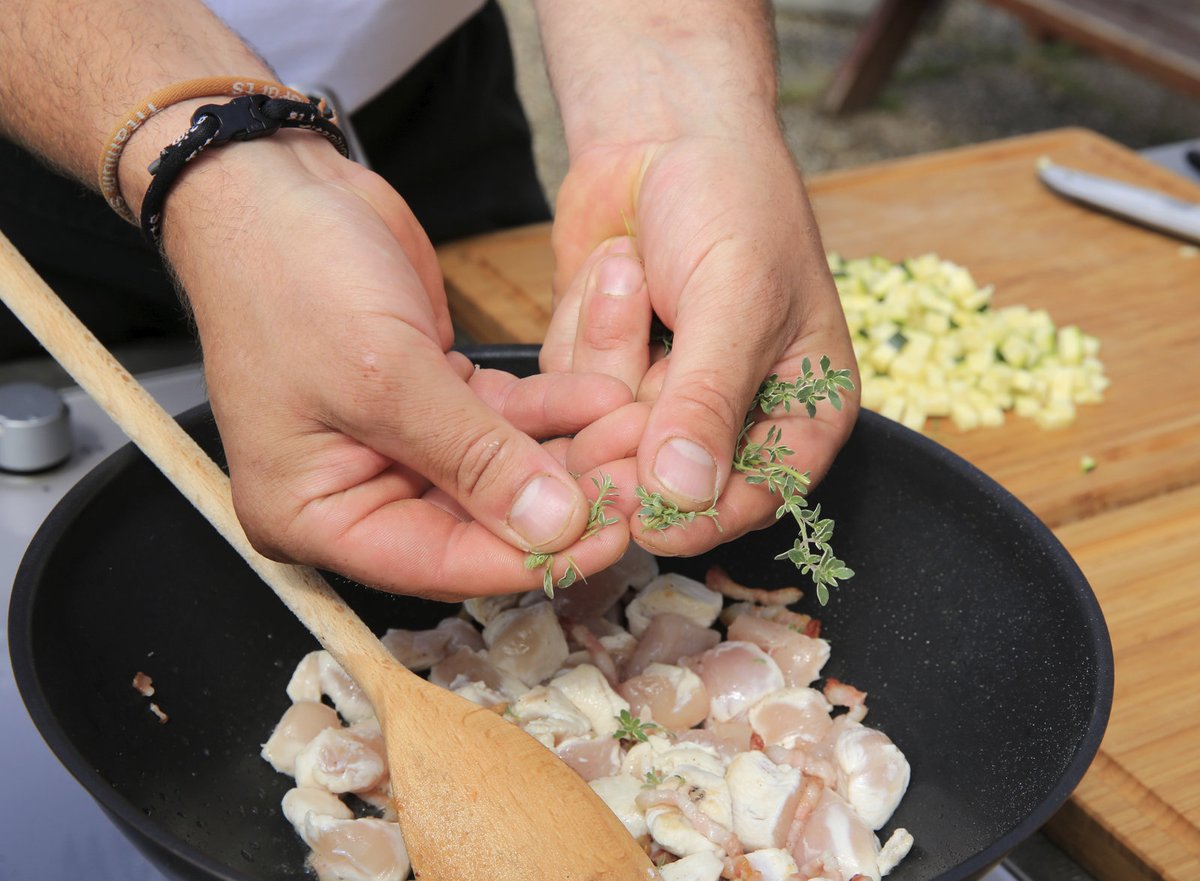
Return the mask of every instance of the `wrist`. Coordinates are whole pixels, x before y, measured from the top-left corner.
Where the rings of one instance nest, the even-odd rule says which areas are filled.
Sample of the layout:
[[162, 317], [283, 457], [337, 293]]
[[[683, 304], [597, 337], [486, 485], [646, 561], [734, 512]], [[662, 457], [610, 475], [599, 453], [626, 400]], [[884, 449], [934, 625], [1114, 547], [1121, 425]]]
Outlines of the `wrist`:
[[539, 13], [551, 76], [562, 115], [567, 143], [572, 156], [593, 148], [636, 143], [663, 143], [690, 136], [737, 140], [778, 134], [776, 69], [771, 26], [757, 3], [740, 0], [713, 3], [693, 26], [681, 26], [679, 18], [697, 14], [673, 0], [640, 1], [625, 8], [597, 10], [590, 14], [569, 4], [539, 3]]

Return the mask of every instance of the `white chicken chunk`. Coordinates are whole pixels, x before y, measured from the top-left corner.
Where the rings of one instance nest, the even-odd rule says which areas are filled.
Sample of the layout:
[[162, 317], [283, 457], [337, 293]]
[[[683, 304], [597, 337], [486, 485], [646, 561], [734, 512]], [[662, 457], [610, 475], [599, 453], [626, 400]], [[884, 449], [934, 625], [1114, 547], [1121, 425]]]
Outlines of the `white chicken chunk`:
[[642, 792], [642, 782], [625, 774], [616, 774], [591, 780], [589, 784], [612, 812], [622, 823], [632, 837], [639, 838], [648, 834], [644, 811], [637, 803], [637, 798]]
[[764, 696], [784, 687], [783, 675], [775, 662], [757, 646], [747, 642], [727, 641], [702, 654], [689, 665], [703, 681], [707, 689], [710, 702], [710, 718], [718, 722], [728, 721], [744, 712]]
[[618, 691], [628, 702], [631, 712], [645, 720], [651, 720], [674, 731], [687, 730], [700, 723], [708, 716], [709, 702], [707, 690], [703, 682], [696, 673], [683, 667], [655, 663], [648, 666], [640, 675], [632, 677], [621, 683]]
[[514, 700], [528, 690], [528, 686], [515, 676], [499, 668], [491, 662], [484, 652], [461, 648], [439, 663], [433, 666], [429, 675], [430, 682], [443, 688], [452, 689], [460, 688], [470, 683], [481, 683], [488, 688], [501, 694], [510, 700]]
[[321, 881], [403, 881], [409, 876], [410, 862], [398, 824], [374, 818], [341, 819], [310, 813], [305, 820], [303, 837], [312, 849], [310, 864]]
[[659, 871], [663, 881], [719, 881], [725, 863], [713, 853], [708, 851], [693, 854], [660, 867]]
[[777, 765], [758, 750], [738, 754], [729, 764], [725, 777], [731, 794], [733, 830], [746, 849], [779, 848], [784, 845], [801, 796], [803, 784], [802, 774], [798, 769]]
[[675, 573], [669, 573], [658, 576], [641, 589], [626, 608], [628, 628], [633, 635], [640, 638], [655, 615], [664, 612], [676, 613], [690, 619], [703, 628], [709, 628], [720, 613], [723, 601], [721, 595], [697, 581]]
[[483, 649], [483, 641], [477, 629], [462, 618], [446, 618], [439, 622], [435, 629], [420, 631], [389, 628], [381, 638], [381, 642], [398, 661], [410, 670], [417, 671], [426, 670], [460, 648], [464, 647], [476, 650]]
[[786, 688], [767, 695], [754, 704], [748, 712], [748, 720], [755, 733], [759, 735], [766, 745], [778, 745], [790, 750], [818, 743], [828, 735], [832, 726], [831, 712], [832, 706], [819, 691], [808, 688]]
[[667, 777], [644, 790], [637, 800], [645, 810], [647, 827], [652, 838], [664, 849], [680, 857], [698, 852], [711, 851], [723, 856], [740, 850], [733, 832], [732, 801], [729, 786], [722, 775], [692, 765], [679, 765], [672, 769]]
[[836, 881], [848, 881], [856, 875], [863, 875], [875, 881], [880, 881], [881, 873], [878, 863], [879, 843], [873, 832], [845, 801], [831, 789], [824, 789], [815, 809], [805, 825], [803, 834], [791, 851], [802, 871], [814, 875], [821, 875]]
[[618, 718], [621, 712], [630, 710], [630, 704], [609, 685], [608, 681], [597, 667], [588, 664], [583, 664], [557, 676], [550, 683], [571, 701], [588, 720], [593, 731], [603, 737], [611, 737], [619, 727]]
[[555, 753], [585, 781], [589, 781], [617, 774], [620, 769], [622, 756], [619, 742], [610, 736], [604, 737], [585, 736], [564, 739], [555, 748]]
[[881, 848], [878, 857], [878, 863], [881, 875], [886, 876], [910, 851], [914, 842], [913, 836], [905, 828], [897, 828]]
[[728, 639], [753, 643], [766, 652], [778, 665], [783, 674], [786, 685], [793, 687], [804, 687], [816, 680], [830, 655], [830, 645], [826, 640], [807, 636], [779, 622], [752, 615], [744, 614], [736, 617], [728, 627]]
[[482, 682], [467, 681], [464, 676], [460, 680], [451, 683], [450, 690], [461, 697], [478, 705], [489, 708], [496, 707], [509, 702], [509, 698], [500, 692], [490, 688]]
[[494, 665], [520, 679], [525, 685], [532, 687], [547, 679], [560, 669], [569, 653], [566, 638], [550, 603], [543, 601], [531, 606], [506, 610], [495, 617], [483, 630], [483, 638], [488, 650], [488, 658]]
[[[617, 678], [615, 671], [627, 663], [638, 647], [638, 640], [622, 627], [603, 618], [592, 618], [571, 627], [568, 633], [568, 643], [571, 653], [564, 663], [563, 667], [573, 667], [583, 663], [591, 663], [596, 667], [609, 666], [608, 662], [596, 656], [607, 655], [614, 672], [614, 682]], [[586, 639], [586, 644], [579, 641], [581, 636]]]
[[590, 721], [560, 690], [550, 686], [540, 686], [531, 689], [510, 705], [509, 711], [520, 727], [551, 750], [561, 741], [569, 737], [579, 737], [588, 734], [591, 729]]
[[323, 788], [333, 793], [363, 792], [375, 789], [386, 780], [387, 768], [381, 736], [377, 725], [356, 730], [356, 727], [325, 729], [300, 751], [295, 758], [295, 775], [298, 786]]
[[877, 830], [885, 824], [895, 810], [906, 791], [910, 777], [910, 766], [902, 752], [880, 731], [853, 722], [845, 727], [835, 742], [834, 753], [837, 769], [836, 791], [843, 796], [868, 825]]
[[499, 613], [516, 606], [524, 592], [515, 594], [495, 595], [468, 599], [464, 601], [463, 605], [468, 614], [481, 626], [486, 627]]
[[354, 815], [350, 808], [335, 795], [323, 789], [308, 787], [298, 787], [289, 790], [283, 797], [281, 804], [282, 811], [285, 817], [303, 838], [306, 818], [310, 813], [340, 819], [352, 819]]
[[280, 773], [294, 775], [294, 763], [297, 754], [325, 728], [341, 728], [341, 722], [336, 711], [323, 703], [310, 701], [300, 701], [290, 705], [281, 718], [267, 741], [262, 748], [261, 755]]
[[757, 881], [791, 881], [800, 876], [800, 871], [793, 857], [787, 850], [779, 848], [767, 848], [753, 851], [746, 854], [745, 859], [753, 871], [757, 873]]
[[602, 616], [615, 606], [630, 588], [638, 589], [649, 583], [659, 572], [657, 558], [635, 544], [631, 543], [622, 557], [610, 567], [587, 577], [586, 587], [581, 586], [574, 590], [557, 591], [552, 601], [556, 612], [560, 617], [574, 621], [582, 621]]
[[293, 702], [304, 701], [321, 702], [323, 696], [328, 696], [345, 722], [352, 724], [374, 716], [374, 710], [359, 687], [327, 651], [319, 650], [307, 654], [297, 666], [287, 687], [287, 693]]
[[674, 774], [681, 768], [697, 768], [716, 776], [723, 776], [727, 765], [715, 748], [699, 743], [676, 743], [664, 736], [650, 735], [645, 742], [637, 743], [626, 753], [621, 766], [622, 772], [640, 781], [645, 781], [653, 778], [664, 779]]
[[721, 640], [719, 632], [704, 626], [683, 615], [672, 612], [659, 612], [653, 616], [623, 668], [623, 675], [627, 678], [641, 674], [652, 663], [678, 664], [681, 659], [697, 655], [717, 645]]

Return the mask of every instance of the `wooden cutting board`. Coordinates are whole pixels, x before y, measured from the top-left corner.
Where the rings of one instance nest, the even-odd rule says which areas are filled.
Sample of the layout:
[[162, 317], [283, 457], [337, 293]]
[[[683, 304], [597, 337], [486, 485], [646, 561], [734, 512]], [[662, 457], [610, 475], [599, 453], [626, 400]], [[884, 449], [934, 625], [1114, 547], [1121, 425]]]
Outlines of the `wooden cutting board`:
[[[1200, 877], [1200, 638], [1194, 636], [1200, 616], [1200, 422], [1200, 259], [1172, 239], [1062, 201], [1035, 179], [1038, 157], [1155, 188], [1200, 202], [1200, 190], [1110, 141], [1084, 130], [1065, 129], [814, 177], [808, 183], [827, 248], [849, 257], [879, 254], [895, 260], [933, 251], [968, 268], [978, 283], [995, 285], [994, 305], [1020, 304], [1046, 309], [1058, 325], [1076, 324], [1102, 342], [1101, 356], [1112, 384], [1102, 405], [1082, 406], [1072, 427], [1049, 432], [1013, 415], [1002, 428], [960, 433], [945, 420], [930, 424], [927, 432], [992, 475], [1050, 524], [1073, 552], [1100, 598], [1112, 633], [1117, 661], [1116, 697], [1110, 727], [1098, 759], [1071, 801], [1047, 830], [1100, 879]], [[547, 226], [540, 225], [459, 242], [439, 250], [457, 326], [482, 342], [540, 342], [549, 317], [552, 267]], [[1098, 462], [1088, 474], [1079, 467], [1084, 454]]]

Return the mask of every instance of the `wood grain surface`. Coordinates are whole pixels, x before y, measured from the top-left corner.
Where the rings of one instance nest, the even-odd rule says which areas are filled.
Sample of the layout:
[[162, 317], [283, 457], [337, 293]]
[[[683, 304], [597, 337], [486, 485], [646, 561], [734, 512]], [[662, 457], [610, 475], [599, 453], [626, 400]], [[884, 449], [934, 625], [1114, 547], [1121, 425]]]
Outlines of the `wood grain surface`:
[[[1058, 325], [1076, 324], [1098, 339], [1111, 385], [1102, 404], [1080, 407], [1074, 425], [1050, 432], [1011, 414], [1004, 427], [961, 433], [945, 420], [931, 422], [926, 432], [988, 472], [1050, 524], [1075, 556], [1100, 598], [1113, 637], [1117, 674], [1113, 717], [1099, 757], [1068, 805], [1047, 831], [1102, 881], [1137, 878], [1195, 879], [1200, 876], [1200, 636], [1200, 468], [1200, 262], [1180, 242], [1066, 202], [1045, 189], [1034, 175], [1039, 157], [1200, 201], [1200, 189], [1088, 130], [1065, 129], [813, 177], [808, 183], [827, 248], [851, 257], [881, 254], [894, 260], [932, 252], [968, 267], [978, 283], [995, 285], [994, 304], [1045, 308]], [[549, 317], [552, 263], [547, 226], [536, 226], [455, 243], [439, 249], [455, 322], [480, 342], [540, 342]], [[1084, 454], [1098, 462], [1088, 474], [1079, 467]]]

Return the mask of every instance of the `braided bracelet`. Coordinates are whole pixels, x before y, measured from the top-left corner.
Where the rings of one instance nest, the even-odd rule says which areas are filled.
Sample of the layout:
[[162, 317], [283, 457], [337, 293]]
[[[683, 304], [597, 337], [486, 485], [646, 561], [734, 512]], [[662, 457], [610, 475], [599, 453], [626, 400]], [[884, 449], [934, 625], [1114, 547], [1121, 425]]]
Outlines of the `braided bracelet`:
[[250, 140], [271, 135], [283, 128], [302, 128], [322, 134], [344, 157], [349, 157], [349, 146], [341, 130], [330, 121], [331, 112], [314, 101], [306, 102], [256, 95], [237, 97], [224, 105], [208, 104], [197, 109], [191, 119], [191, 126], [175, 141], [162, 150], [159, 156], [149, 167], [152, 179], [144, 197], [141, 210], [141, 226], [145, 237], [151, 246], [157, 248], [160, 242], [164, 204], [168, 193], [187, 163], [209, 147], [225, 145], [232, 140]]
[[100, 191], [113, 210], [132, 225], [138, 225], [120, 191], [118, 172], [122, 153], [133, 134], [150, 118], [176, 103], [195, 98], [212, 98], [219, 96], [233, 98], [245, 95], [264, 95], [270, 98], [284, 98], [297, 101], [309, 100], [307, 96], [279, 83], [254, 77], [204, 77], [174, 83], [157, 90], [128, 112], [114, 128], [100, 157], [97, 170]]

